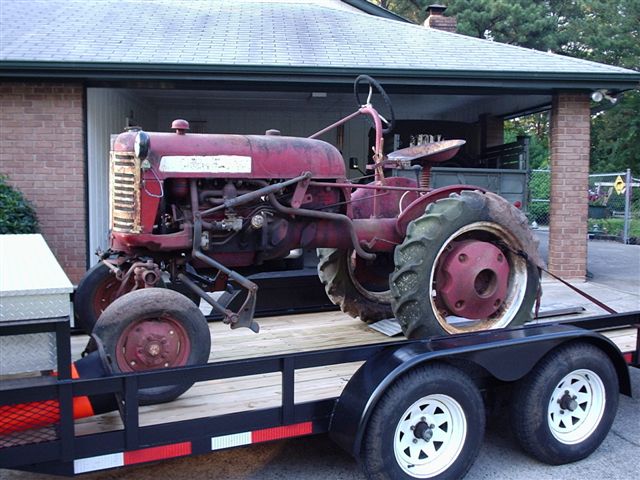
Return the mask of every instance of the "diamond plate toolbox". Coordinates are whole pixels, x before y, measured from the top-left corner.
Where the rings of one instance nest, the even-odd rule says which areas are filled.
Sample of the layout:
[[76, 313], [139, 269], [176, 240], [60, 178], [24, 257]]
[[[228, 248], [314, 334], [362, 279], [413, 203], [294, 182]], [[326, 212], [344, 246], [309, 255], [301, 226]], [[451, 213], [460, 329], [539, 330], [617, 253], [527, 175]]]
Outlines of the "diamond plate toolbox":
[[[70, 296], [73, 290], [73, 286], [62, 269], [41, 235], [37, 234], [27, 235], [0, 235], [0, 322], [15, 322], [63, 317], [70, 318], [71, 307]], [[0, 374], [4, 375], [18, 373], [52, 369], [56, 366], [55, 337], [53, 333], [36, 333], [38, 334], [0, 336]]]

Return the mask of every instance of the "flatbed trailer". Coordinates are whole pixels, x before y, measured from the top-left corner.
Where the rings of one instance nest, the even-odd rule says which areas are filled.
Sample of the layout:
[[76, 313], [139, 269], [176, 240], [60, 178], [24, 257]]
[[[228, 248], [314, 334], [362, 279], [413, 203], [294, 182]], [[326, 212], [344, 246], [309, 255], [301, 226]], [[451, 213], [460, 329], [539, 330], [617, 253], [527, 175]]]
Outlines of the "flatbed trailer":
[[[412, 468], [422, 468], [415, 474], [432, 478], [456, 478], [464, 475], [476, 457], [484, 429], [484, 405], [466, 404], [464, 395], [455, 402], [449, 402], [461, 385], [483, 393], [478, 403], [488, 402], [495, 392], [528, 391], [532, 377], [555, 355], [576, 355], [576, 349], [594, 352], [615, 372], [615, 387], [623, 394], [631, 395], [627, 364], [640, 367], [639, 312], [530, 324], [524, 327], [418, 340], [390, 338], [338, 311], [266, 318], [261, 320], [262, 331], [258, 336], [245, 329], [229, 331], [221, 322], [209, 323], [214, 346], [208, 364], [204, 365], [96, 378], [72, 379], [71, 362], [83, 349], [88, 337], [70, 337], [68, 318], [0, 325], [0, 335], [21, 335], [38, 332], [56, 332], [58, 372], [56, 377], [47, 376], [3, 381], [0, 387], [0, 408], [49, 400], [59, 407], [59, 419], [51, 426], [0, 435], [0, 467], [68, 476], [105, 469], [203, 453], [243, 445], [312, 434], [329, 433], [332, 439], [362, 462], [367, 477], [376, 463], [373, 452], [388, 466], [388, 479], [401, 474], [414, 476]], [[401, 425], [388, 410], [390, 402], [398, 402], [399, 386], [408, 391], [428, 382], [431, 374], [440, 384], [450, 376], [454, 389], [428, 392], [418, 400], [434, 399], [450, 413], [449, 421], [454, 422], [458, 413], [466, 414], [465, 433], [454, 455], [439, 454], [439, 471], [405, 461], [417, 452], [396, 446], [403, 434]], [[195, 384], [183, 396], [168, 404], [138, 406], [137, 390], [160, 385], [172, 385], [181, 381]], [[74, 420], [74, 397], [115, 394], [121, 407], [117, 411]], [[422, 420], [410, 425], [414, 444], [428, 443], [435, 428]], [[560, 452], [560, 458], [550, 459], [542, 446], [529, 452], [548, 463], [566, 463], [575, 452]], [[599, 436], [600, 423], [606, 423], [609, 404], [617, 404], [617, 391], [614, 398], [607, 392], [606, 405], [592, 428]], [[559, 372], [563, 378], [599, 367], [587, 359], [587, 364]], [[387, 438], [384, 419], [391, 425], [390, 445], [376, 444], [374, 437]], [[599, 446], [588, 439], [578, 445], [592, 451]], [[560, 445], [575, 443], [561, 438]], [[608, 385], [604, 377], [603, 396]]]

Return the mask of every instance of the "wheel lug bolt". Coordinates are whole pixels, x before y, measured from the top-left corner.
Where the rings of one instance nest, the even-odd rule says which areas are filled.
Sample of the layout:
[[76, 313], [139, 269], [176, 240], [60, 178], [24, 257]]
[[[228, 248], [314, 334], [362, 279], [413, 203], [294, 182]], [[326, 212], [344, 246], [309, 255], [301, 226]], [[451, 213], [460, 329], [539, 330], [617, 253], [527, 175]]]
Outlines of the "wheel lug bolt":
[[169, 335], [173, 335], [174, 333], [174, 331], [173, 330], [169, 330]]
[[131, 366], [135, 366], [136, 364], [136, 362], [135, 361], [131, 361], [130, 364]]
[[413, 443], [415, 444], [419, 441], [417, 439], [413, 439]]
[[424, 422], [426, 422], [426, 417], [422, 416], [424, 417], [421, 417], [421, 421]]
[[497, 259], [500, 262], [502, 262], [504, 258], [502, 254], [498, 254]]
[[164, 363], [164, 367], [169, 367], [169, 363]]
[[565, 411], [564, 413], [564, 410], [560, 410], [560, 414], [564, 415]]
[[429, 428], [433, 430], [435, 427], [435, 425], [434, 424], [430, 424]]
[[415, 426], [411, 426], [410, 428], [412, 431], [415, 430]]
[[467, 255], [463, 253], [464, 254], [460, 254], [458, 257], [459, 262], [464, 263], [468, 259]]

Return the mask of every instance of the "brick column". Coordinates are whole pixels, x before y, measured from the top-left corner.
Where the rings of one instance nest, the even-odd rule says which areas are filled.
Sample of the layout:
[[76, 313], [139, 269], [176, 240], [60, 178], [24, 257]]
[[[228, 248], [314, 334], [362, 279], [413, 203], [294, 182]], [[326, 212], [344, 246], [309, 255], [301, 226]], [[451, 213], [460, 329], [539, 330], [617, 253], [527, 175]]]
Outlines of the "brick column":
[[550, 213], [549, 270], [565, 279], [584, 280], [586, 275], [587, 243], [588, 182], [590, 143], [590, 109], [589, 96], [585, 94], [565, 93], [554, 94], [551, 116], [551, 191]]
[[37, 213], [41, 232], [50, 247], [72, 282], [77, 283], [86, 269], [86, 254], [84, 150], [83, 127], [84, 122], [83, 103], [84, 90], [80, 84], [4, 82], [0, 84], [0, 172], [8, 176], [11, 184], [21, 190], [27, 199], [31, 201]]

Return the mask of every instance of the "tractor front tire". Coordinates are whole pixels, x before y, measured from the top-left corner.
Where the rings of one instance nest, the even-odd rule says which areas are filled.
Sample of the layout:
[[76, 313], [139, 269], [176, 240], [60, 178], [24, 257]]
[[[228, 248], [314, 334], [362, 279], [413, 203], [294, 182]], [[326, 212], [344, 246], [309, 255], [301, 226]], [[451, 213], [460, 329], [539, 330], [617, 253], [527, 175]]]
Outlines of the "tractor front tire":
[[[208, 361], [211, 345], [211, 340], [207, 322], [201, 311], [185, 296], [172, 290], [163, 288], [148, 288], [134, 291], [121, 296], [108, 306], [99, 318], [93, 332], [102, 342], [110, 358], [114, 371], [125, 373], [204, 364]], [[186, 382], [172, 385], [144, 388], [138, 392], [139, 403], [144, 406], [172, 401], [190, 388], [193, 384]]]
[[[122, 283], [116, 277], [110, 268], [101, 261], [88, 270], [82, 278], [75, 292], [73, 301], [75, 326], [80, 328], [89, 335], [92, 331], [98, 318], [107, 307], [117, 298], [116, 295]], [[130, 280], [130, 285], [125, 292], [133, 288], [134, 282]]]
[[[388, 288], [388, 271], [391, 259], [386, 260], [387, 265], [381, 265], [377, 267], [364, 265], [360, 268], [354, 265], [365, 262], [356, 257], [352, 250], [333, 249], [318, 249], [318, 275], [325, 288], [326, 294], [332, 302], [340, 307], [342, 311], [353, 317], [358, 317], [363, 321], [370, 323], [392, 317], [391, 303], [391, 294]], [[379, 254], [376, 262], [385, 261], [384, 254]]]
[[393, 311], [407, 338], [423, 338], [521, 325], [532, 318], [532, 309], [539, 292], [539, 268], [523, 256], [523, 251], [532, 259], [538, 259], [537, 243], [530, 231], [526, 218], [521, 212], [497, 195], [475, 191], [464, 191], [428, 205], [425, 214], [410, 223], [403, 243], [396, 248], [394, 255], [395, 270], [390, 279]]

